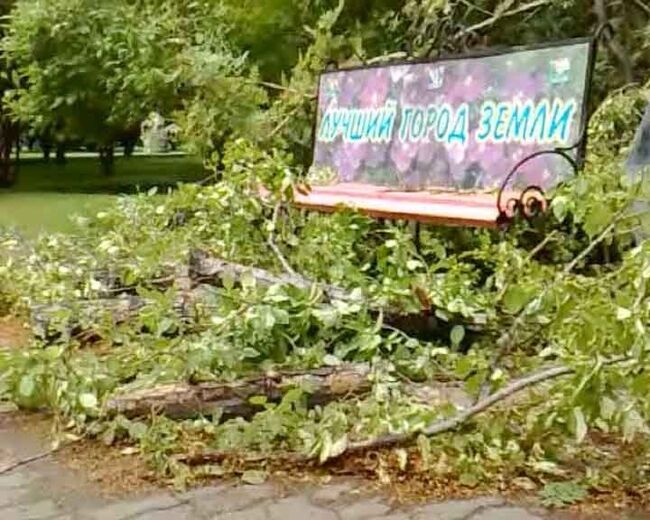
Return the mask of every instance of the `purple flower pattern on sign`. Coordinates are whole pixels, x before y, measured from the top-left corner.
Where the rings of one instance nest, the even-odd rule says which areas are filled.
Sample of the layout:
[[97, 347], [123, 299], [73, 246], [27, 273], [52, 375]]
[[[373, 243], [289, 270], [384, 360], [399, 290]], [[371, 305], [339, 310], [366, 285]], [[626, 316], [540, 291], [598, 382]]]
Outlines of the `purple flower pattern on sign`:
[[[551, 149], [555, 145], [543, 142], [493, 141], [480, 142], [476, 137], [481, 124], [481, 107], [487, 102], [517, 102], [521, 104], [556, 99], [575, 100], [576, 105], [567, 140], [572, 145], [580, 135], [588, 57], [588, 43], [574, 43], [561, 46], [512, 52], [475, 58], [460, 58], [433, 63], [407, 64], [324, 73], [320, 83], [314, 159], [314, 167], [334, 170], [342, 182], [352, 181], [411, 188], [437, 187], [491, 189], [498, 187], [504, 178], [520, 160], [537, 151]], [[331, 140], [318, 138], [319, 124], [329, 109], [360, 109], [372, 112], [394, 106], [395, 118], [390, 139], [343, 139], [340, 132]], [[400, 139], [400, 126], [411, 123], [405, 111], [413, 107], [427, 107], [432, 105], [451, 107], [453, 111], [462, 105], [468, 106], [465, 140], [438, 139], [432, 130], [414, 139]], [[565, 159], [552, 155], [544, 155], [521, 167], [512, 186], [521, 187], [533, 184], [548, 189], [572, 172]], [[552, 67], [555, 62], [570, 63], [569, 73], [554, 78]], [[349, 125], [363, 124], [353, 119]]]

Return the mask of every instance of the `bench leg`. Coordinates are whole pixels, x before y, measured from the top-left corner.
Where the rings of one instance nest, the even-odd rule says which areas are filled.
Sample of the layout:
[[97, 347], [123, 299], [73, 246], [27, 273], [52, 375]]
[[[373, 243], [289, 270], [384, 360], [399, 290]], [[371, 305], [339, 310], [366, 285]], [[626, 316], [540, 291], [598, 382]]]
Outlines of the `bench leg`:
[[411, 222], [411, 226], [413, 235], [413, 238], [416, 250], [420, 255], [421, 251], [421, 223], [417, 221], [413, 221], [415, 222]]

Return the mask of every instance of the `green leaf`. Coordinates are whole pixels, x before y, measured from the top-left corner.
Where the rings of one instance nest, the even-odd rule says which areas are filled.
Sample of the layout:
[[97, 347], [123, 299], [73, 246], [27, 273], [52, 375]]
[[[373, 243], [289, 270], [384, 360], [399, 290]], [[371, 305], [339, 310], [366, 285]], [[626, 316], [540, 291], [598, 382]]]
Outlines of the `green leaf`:
[[506, 312], [513, 314], [519, 313], [530, 300], [530, 291], [518, 285], [514, 285], [509, 287], [504, 296], [504, 304]]
[[239, 279], [241, 284], [243, 288], [247, 289], [251, 289], [255, 288], [257, 281], [253, 275], [250, 271], [246, 271], [241, 274]]
[[158, 324], [157, 330], [156, 331], [156, 335], [159, 337], [163, 336], [163, 335], [171, 330], [174, 324], [173, 320], [169, 318], [163, 318]]
[[601, 399], [600, 406], [600, 414], [602, 418], [606, 420], [610, 420], [614, 415], [617, 409], [616, 402], [610, 398], [605, 396]]
[[253, 396], [249, 398], [249, 403], [256, 406], [263, 406], [267, 404], [268, 400], [266, 396], [265, 396], [259, 395], [261, 396]]
[[464, 378], [468, 376], [471, 372], [475, 370], [476, 366], [475, 362], [471, 358], [467, 356], [462, 356], [458, 361], [456, 365], [455, 370], [456, 375], [460, 378]]
[[406, 264], [408, 270], [410, 271], [414, 271], [422, 267], [422, 263], [420, 261], [411, 259], [413, 260], [408, 260]]
[[268, 478], [268, 473], [264, 471], [258, 470], [246, 470], [242, 475], [241, 480], [245, 483], [253, 485], [259, 485], [264, 483]]
[[98, 401], [94, 393], [83, 393], [79, 395], [79, 402], [82, 407], [86, 409], [94, 409], [98, 406]]
[[569, 482], [558, 482], [546, 484], [539, 494], [543, 505], [549, 507], [561, 507], [582, 501], [586, 497], [587, 493], [586, 489], [578, 483], [571, 481]]
[[344, 453], [347, 448], [348, 444], [348, 439], [347, 435], [343, 435], [343, 436], [333, 443], [330, 452], [330, 457], [336, 457]]
[[564, 196], [558, 196], [553, 199], [552, 206], [553, 213], [555, 217], [559, 222], [563, 222], [566, 216], [567, 212], [567, 198]]
[[325, 431], [322, 438], [321, 442], [321, 446], [319, 454], [319, 460], [321, 464], [327, 461], [331, 456], [333, 444], [331, 436], [329, 432]]
[[31, 397], [34, 392], [35, 386], [34, 380], [31, 374], [29, 374], [22, 377], [19, 384], [19, 394], [23, 397], [27, 398]]
[[431, 464], [432, 455], [431, 450], [431, 441], [427, 436], [420, 434], [417, 438], [417, 445], [421, 459], [421, 463], [424, 469], [428, 469]]
[[139, 440], [143, 438], [147, 432], [147, 426], [145, 423], [138, 421], [134, 421], [129, 424], [128, 428], [129, 436], [133, 439]]
[[600, 205], [597, 209], [591, 211], [585, 216], [584, 227], [586, 233], [591, 237], [593, 237], [602, 231], [605, 226], [607, 226], [612, 219], [611, 211], [607, 209], [604, 205]]
[[581, 407], [576, 407], [573, 409], [574, 431], [575, 429], [576, 442], [581, 443], [584, 439], [588, 430], [587, 424], [583, 413]]
[[629, 441], [633, 440], [637, 433], [646, 430], [646, 424], [642, 417], [636, 410], [633, 409], [626, 412], [624, 416], [622, 428], [625, 441]]
[[617, 307], [617, 311], [616, 316], [617, 320], [622, 321], [629, 319], [632, 315], [631, 311], [625, 308], [621, 307]]
[[474, 474], [469, 472], [465, 472], [460, 475], [459, 480], [460, 484], [467, 487], [475, 487], [478, 485], [479, 481], [478, 477]]
[[461, 325], [456, 325], [451, 329], [450, 337], [452, 345], [456, 346], [460, 345], [463, 340], [465, 336], [465, 328]]
[[234, 288], [235, 280], [234, 276], [231, 272], [226, 270], [220, 274], [220, 276], [223, 286], [226, 290], [231, 290]]

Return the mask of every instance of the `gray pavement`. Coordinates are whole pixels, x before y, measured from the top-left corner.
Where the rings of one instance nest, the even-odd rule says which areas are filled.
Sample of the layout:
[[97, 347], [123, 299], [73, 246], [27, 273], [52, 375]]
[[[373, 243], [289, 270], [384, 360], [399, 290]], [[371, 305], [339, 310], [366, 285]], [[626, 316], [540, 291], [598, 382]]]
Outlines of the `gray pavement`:
[[[255, 486], [249, 485], [221, 484], [177, 494], [164, 490], [128, 498], [107, 498], [77, 474], [46, 457], [0, 475], [0, 520], [195, 520], [414, 520], [539, 520], [543, 518], [555, 518], [551, 514], [506, 503], [503, 499], [490, 497], [410, 506], [394, 505], [385, 497], [368, 493], [364, 481], [333, 481], [326, 485], [312, 485], [288, 490], [286, 484], [270, 483]], [[39, 442], [24, 432], [16, 430], [0, 421], [0, 472], [12, 463], [40, 453], [43, 449]]]
[[129, 499], [103, 499], [83, 489], [71, 487], [64, 470], [49, 462], [37, 462], [0, 477], [0, 518], [4, 520], [124, 520], [141, 519], [164, 520], [366, 520], [374, 519], [395, 520], [534, 520], [542, 518], [522, 508], [506, 505], [503, 500], [491, 498], [447, 502], [416, 507], [393, 507], [382, 498], [360, 495], [351, 483], [339, 483], [311, 489], [303, 488], [290, 493], [273, 484], [253, 486], [222, 485], [203, 488], [180, 494], [161, 492]]

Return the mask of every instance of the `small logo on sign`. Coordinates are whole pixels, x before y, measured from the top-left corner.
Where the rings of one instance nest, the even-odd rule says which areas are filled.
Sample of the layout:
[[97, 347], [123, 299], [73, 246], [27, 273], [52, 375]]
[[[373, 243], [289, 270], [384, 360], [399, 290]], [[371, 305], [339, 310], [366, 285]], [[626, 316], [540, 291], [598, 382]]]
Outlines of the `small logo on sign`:
[[550, 70], [549, 79], [552, 84], [560, 84], [565, 83], [569, 81], [569, 75], [571, 68], [571, 64], [569, 58], [565, 57], [550, 61]]
[[428, 71], [429, 77], [429, 83], [428, 90], [435, 90], [439, 89], [443, 86], [444, 80], [445, 66], [440, 66]]

